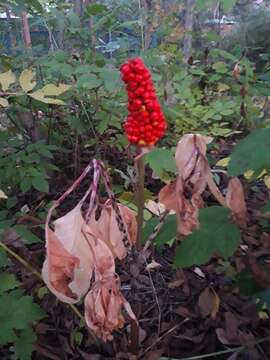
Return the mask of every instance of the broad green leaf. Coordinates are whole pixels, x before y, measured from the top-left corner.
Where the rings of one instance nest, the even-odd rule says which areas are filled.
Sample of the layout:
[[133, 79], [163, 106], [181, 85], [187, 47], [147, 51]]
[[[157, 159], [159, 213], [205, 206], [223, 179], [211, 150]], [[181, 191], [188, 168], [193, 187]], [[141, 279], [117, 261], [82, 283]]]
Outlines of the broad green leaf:
[[[175, 238], [177, 231], [177, 224], [176, 217], [175, 215], [171, 215], [166, 218], [166, 219], [159, 233], [155, 239], [155, 244], [159, 247], [171, 241], [171, 240]], [[155, 227], [159, 222], [160, 221], [158, 217], [152, 217], [146, 224], [143, 230], [143, 238], [145, 242], [147, 239], [152, 233]]]
[[6, 272], [2, 272], [1, 274], [0, 272], [0, 295], [5, 292], [13, 289], [19, 286], [20, 284], [17, 280], [14, 274], [11, 274]]
[[115, 70], [104, 68], [99, 74], [103, 81], [104, 81], [104, 85], [107, 91], [110, 92], [115, 91], [113, 90], [117, 89], [117, 84], [119, 87], [120, 82], [119, 81], [120, 79], [119, 72]]
[[19, 81], [22, 88], [25, 92], [28, 92], [32, 90], [36, 85], [36, 81], [34, 80], [33, 80], [35, 76], [35, 72], [29, 69], [25, 69], [21, 74], [19, 78]]
[[23, 193], [27, 192], [30, 189], [32, 185], [31, 179], [30, 177], [26, 177], [25, 179], [24, 177], [20, 183], [20, 188]]
[[270, 201], [269, 201], [263, 206], [262, 211], [264, 213], [269, 213], [270, 211]]
[[31, 360], [32, 358], [32, 353], [34, 350], [34, 342], [36, 341], [37, 337], [32, 328], [28, 327], [27, 328], [21, 331], [20, 332], [19, 337], [17, 334], [17, 338], [14, 342], [15, 348], [15, 353], [20, 360]]
[[146, 155], [146, 161], [152, 169], [157, 175], [162, 176], [162, 173], [165, 171], [176, 173], [176, 169], [175, 160], [172, 151], [171, 151], [167, 149], [159, 148], [155, 148], [155, 149]]
[[219, 73], [224, 74], [228, 72], [228, 68], [226, 63], [221, 61], [217, 62], [212, 65], [213, 69], [215, 69], [215, 71]]
[[47, 180], [42, 177], [38, 176], [40, 177], [36, 177], [32, 178], [32, 184], [35, 189], [41, 192], [48, 192], [49, 190], [49, 185]]
[[22, 291], [18, 290], [14, 290], [10, 292], [5, 293], [0, 296], [0, 322], [1, 326], [0, 339], [0, 347], [16, 340], [16, 336], [13, 329], [22, 330], [28, 328], [29, 322], [41, 320], [45, 315], [44, 311], [38, 305], [34, 303], [31, 296], [23, 296]]
[[9, 86], [15, 82], [16, 80], [16, 78], [14, 74], [11, 70], [8, 71], [0, 74], [0, 83], [3, 91], [4, 91], [8, 90]]
[[0, 97], [0, 106], [4, 107], [8, 107], [9, 105], [8, 101], [4, 98], [2, 97]]
[[237, 226], [229, 222], [230, 210], [222, 207], [214, 206], [200, 210], [199, 221], [200, 219], [200, 229], [195, 231], [190, 235], [185, 238], [177, 250], [175, 261], [175, 265], [178, 267], [188, 267], [194, 265], [200, 265], [208, 262], [215, 253], [217, 253], [226, 259], [233, 254], [239, 245], [240, 239], [240, 232]]
[[246, 137], [237, 144], [232, 152], [231, 157], [228, 168], [229, 174], [232, 176], [238, 176], [243, 174], [249, 170], [253, 170], [256, 174], [270, 167], [270, 155], [269, 157], [270, 149], [270, 127], [267, 128], [259, 129], [252, 132]]
[[78, 88], [89, 90], [96, 88], [102, 85], [102, 81], [100, 79], [99, 80], [95, 74], [84, 74], [78, 78], [77, 83]]
[[9, 259], [5, 251], [6, 250], [3, 250], [0, 246], [0, 268], [2, 268], [8, 266], [10, 263]]
[[23, 239], [26, 244], [40, 243], [41, 241], [40, 239], [29, 230], [28, 229], [25, 225], [15, 225], [13, 228], [19, 236]]
[[58, 96], [70, 89], [70, 85], [60, 84], [57, 86], [53, 84], [48, 84], [43, 87], [43, 88], [36, 91], [32, 93], [28, 93], [28, 95], [39, 101], [49, 104], [63, 105], [65, 104], [62, 100], [58, 99], [52, 98], [52, 96]]

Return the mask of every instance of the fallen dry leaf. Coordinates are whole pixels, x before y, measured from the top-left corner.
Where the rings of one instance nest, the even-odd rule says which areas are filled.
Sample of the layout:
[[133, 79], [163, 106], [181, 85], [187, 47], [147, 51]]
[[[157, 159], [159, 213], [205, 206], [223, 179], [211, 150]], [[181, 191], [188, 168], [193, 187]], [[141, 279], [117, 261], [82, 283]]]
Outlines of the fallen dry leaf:
[[169, 283], [168, 284], [168, 288], [170, 289], [174, 289], [181, 286], [185, 283], [185, 280], [183, 279], [179, 279], [174, 281], [173, 281]]
[[215, 318], [218, 311], [219, 311], [220, 301], [219, 297], [215, 290], [211, 287], [206, 287], [200, 295], [198, 305], [199, 303], [200, 312], [203, 317], [206, 317], [210, 315], [213, 318]]
[[240, 181], [237, 177], [233, 177], [235, 178], [230, 179], [226, 196], [226, 202], [228, 207], [232, 210], [234, 222], [241, 226], [242, 226], [246, 225], [247, 219], [247, 210], [244, 193], [243, 187]]

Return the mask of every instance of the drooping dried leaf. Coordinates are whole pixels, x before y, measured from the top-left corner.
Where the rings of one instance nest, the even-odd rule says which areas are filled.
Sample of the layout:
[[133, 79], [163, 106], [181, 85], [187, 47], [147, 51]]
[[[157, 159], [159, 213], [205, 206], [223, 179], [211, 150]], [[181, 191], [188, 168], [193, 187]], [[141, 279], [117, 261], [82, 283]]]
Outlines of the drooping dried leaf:
[[210, 168], [207, 160], [205, 156], [206, 152], [206, 145], [212, 141], [212, 138], [196, 134], [187, 134], [182, 137], [178, 143], [175, 156], [178, 173], [177, 181], [166, 185], [161, 190], [159, 194], [159, 202], [163, 204], [168, 209], [175, 210], [178, 222], [178, 231], [180, 234], [187, 235], [191, 234], [193, 230], [199, 228], [198, 211], [204, 204], [201, 195], [205, 189], [208, 182], [209, 176], [211, 176]]
[[47, 227], [46, 231], [47, 251], [47, 255], [48, 257], [43, 267], [43, 278], [47, 285], [54, 294], [62, 301], [70, 302], [70, 303], [78, 301], [78, 297], [77, 294], [73, 293], [69, 286], [69, 284], [73, 281], [74, 277], [74, 269], [79, 266], [79, 259], [71, 254], [67, 251], [51, 229]]
[[94, 284], [92, 288], [85, 298], [85, 317], [87, 325], [91, 329], [104, 341], [112, 340], [112, 333], [113, 331], [121, 328], [124, 324], [124, 318], [122, 312], [122, 307], [125, 301], [120, 291], [120, 286], [119, 279], [113, 274], [102, 278]]
[[177, 168], [180, 174], [184, 181], [189, 178], [194, 183], [200, 175], [200, 169], [205, 167], [203, 159], [206, 153], [207, 144], [211, 143], [212, 138], [198, 134], [187, 134], [182, 137], [178, 143], [176, 150], [175, 156]]
[[136, 218], [134, 212], [127, 207], [121, 204], [118, 204], [118, 207], [123, 219], [124, 225], [126, 231], [120, 230], [115, 211], [111, 203], [111, 201], [107, 201], [104, 205], [101, 212], [100, 216], [98, 220], [95, 219], [95, 213], [94, 211], [89, 221], [89, 225], [93, 232], [100, 240], [104, 241], [112, 252], [115, 258], [123, 259], [127, 254], [127, 249], [124, 240], [126, 234], [128, 243], [131, 245], [135, 243], [137, 234], [137, 225]]
[[97, 281], [97, 277], [103, 277], [110, 276], [115, 273], [115, 267], [114, 258], [112, 253], [110, 249], [105, 242], [98, 237], [96, 230], [92, 225], [84, 224], [82, 232], [87, 241], [92, 253], [94, 265], [95, 265], [95, 276]]
[[235, 178], [230, 179], [226, 196], [226, 200], [227, 206], [232, 210], [234, 222], [238, 224], [238, 225], [243, 226], [246, 224], [247, 218], [247, 210], [244, 193], [243, 187], [240, 181], [237, 177], [233, 177]]
[[218, 295], [212, 287], [208, 287], [200, 294], [199, 299], [199, 306], [201, 314], [204, 318], [210, 315], [213, 318], [215, 318], [220, 306], [220, 300]]
[[[49, 212], [46, 225], [46, 246], [47, 256], [43, 266], [42, 273], [45, 282], [52, 292], [62, 301], [72, 303], [79, 301], [82, 296], [86, 293], [89, 287], [93, 268], [93, 258], [87, 242], [81, 230], [84, 224], [84, 220], [81, 213], [81, 202], [76, 207], [64, 216], [58, 219], [54, 222], [55, 228], [54, 232], [50, 229], [48, 224], [53, 207]], [[63, 282], [61, 286], [60, 281], [61, 278]]]
[[166, 209], [171, 210], [177, 211], [178, 209], [178, 202], [176, 194], [176, 182], [172, 182], [170, 183], [165, 185], [160, 191], [158, 196], [159, 200], [160, 203], [164, 205]]

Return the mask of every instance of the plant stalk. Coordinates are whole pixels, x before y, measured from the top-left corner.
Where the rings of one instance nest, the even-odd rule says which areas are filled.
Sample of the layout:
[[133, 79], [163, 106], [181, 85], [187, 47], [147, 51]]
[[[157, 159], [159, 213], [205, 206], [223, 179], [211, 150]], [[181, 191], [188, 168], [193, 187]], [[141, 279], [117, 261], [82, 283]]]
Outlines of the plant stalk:
[[144, 156], [140, 156], [135, 162], [136, 167], [137, 171], [136, 195], [136, 202], [138, 210], [137, 213], [137, 220], [138, 228], [136, 244], [137, 249], [140, 249], [142, 243], [143, 237], [143, 225], [144, 219], [143, 215], [144, 209], [144, 183], [145, 171]]

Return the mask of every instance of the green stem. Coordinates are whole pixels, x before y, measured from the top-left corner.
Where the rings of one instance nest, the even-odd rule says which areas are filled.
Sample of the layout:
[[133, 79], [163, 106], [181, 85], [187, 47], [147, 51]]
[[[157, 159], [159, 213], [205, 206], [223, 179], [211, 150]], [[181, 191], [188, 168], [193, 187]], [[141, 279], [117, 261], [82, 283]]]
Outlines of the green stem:
[[144, 211], [144, 184], [145, 170], [144, 157], [142, 156], [138, 158], [140, 159], [135, 160], [135, 164], [137, 169], [137, 174], [136, 195], [136, 202], [138, 210], [137, 213], [137, 222], [138, 226], [137, 239], [136, 244], [138, 250], [141, 246], [143, 238], [143, 225], [144, 219], [143, 215]]

